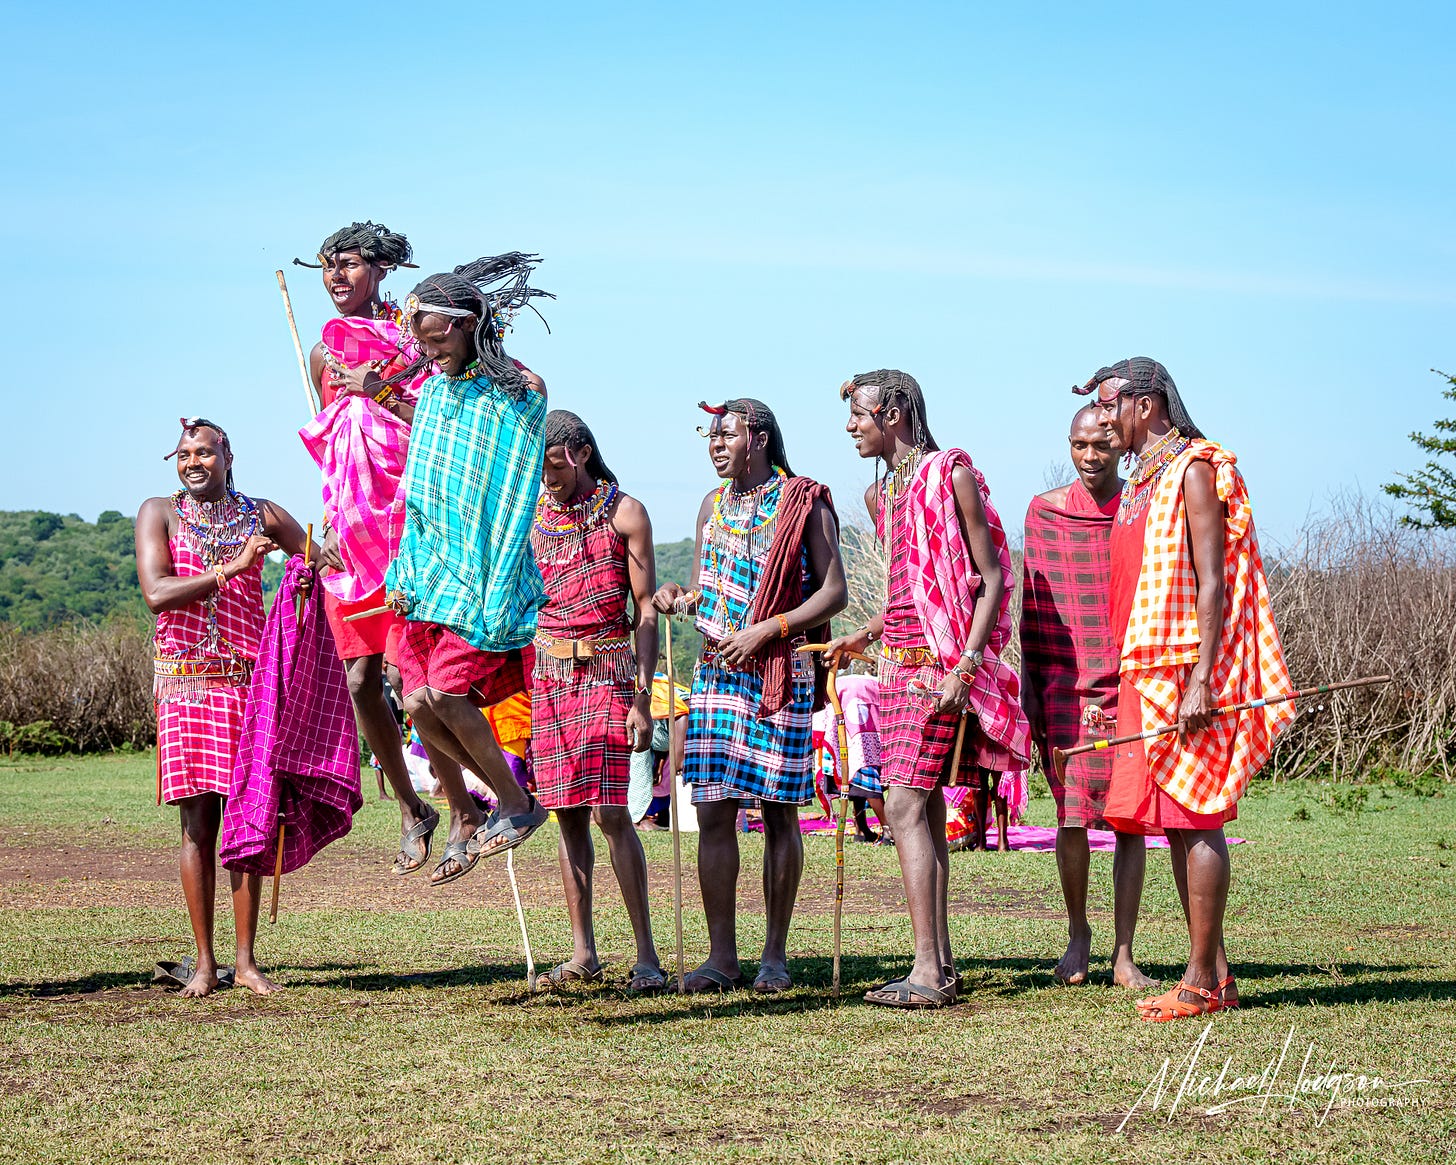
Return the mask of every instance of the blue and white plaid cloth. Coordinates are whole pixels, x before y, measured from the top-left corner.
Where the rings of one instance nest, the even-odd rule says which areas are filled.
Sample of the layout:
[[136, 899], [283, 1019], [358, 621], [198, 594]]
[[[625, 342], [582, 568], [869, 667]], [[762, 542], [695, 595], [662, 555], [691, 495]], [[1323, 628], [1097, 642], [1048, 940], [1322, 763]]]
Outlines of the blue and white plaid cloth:
[[[792, 655], [792, 700], [771, 718], [759, 719], [763, 680], [756, 671], [740, 672], [726, 668], [716, 659], [700, 660], [694, 673], [686, 738], [683, 779], [693, 785], [693, 803], [706, 803], [733, 798], [807, 804], [813, 796], [812, 706], [814, 687], [812, 666], [806, 655]], [[719, 578], [709, 547], [711, 516], [703, 532], [697, 627], [708, 641], [715, 642], [749, 619], [752, 602], [772, 541], [766, 536], [754, 543], [754, 558], [718, 551]], [[775, 514], [780, 491], [771, 489], [759, 511], [767, 519]]]
[[530, 533], [542, 470], [546, 397], [530, 390], [517, 401], [484, 377], [462, 382], [437, 374], [423, 385], [412, 428], [404, 481], [405, 525], [397, 555], [386, 576], [387, 589], [400, 592], [410, 601], [409, 620], [444, 625], [478, 650], [497, 653], [524, 647], [533, 640], [537, 612], [547, 599], [530, 544]]

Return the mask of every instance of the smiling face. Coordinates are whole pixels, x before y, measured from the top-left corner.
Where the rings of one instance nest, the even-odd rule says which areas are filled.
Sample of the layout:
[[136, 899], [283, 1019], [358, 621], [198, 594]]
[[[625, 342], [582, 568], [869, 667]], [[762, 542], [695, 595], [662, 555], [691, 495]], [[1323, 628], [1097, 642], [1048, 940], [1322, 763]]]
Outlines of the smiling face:
[[343, 316], [367, 316], [372, 314], [372, 305], [378, 301], [378, 288], [385, 274], [383, 269], [366, 261], [358, 251], [342, 251], [332, 255], [320, 256], [323, 283], [334, 304], [336, 311]]
[[878, 411], [877, 394], [867, 389], [858, 388], [849, 397], [850, 415], [845, 427], [852, 438], [859, 456], [865, 460], [883, 456], [885, 448], [885, 434], [881, 425], [883, 413]]
[[176, 464], [179, 481], [197, 501], [215, 501], [224, 496], [228, 473], [233, 457], [212, 428], [199, 427], [183, 434], [177, 447]]
[[767, 448], [767, 433], [751, 433], [742, 417], [734, 413], [727, 413], [713, 418], [708, 431], [708, 452], [715, 471], [721, 480], [738, 479], [748, 470], [753, 453]]
[[1096, 497], [1117, 478], [1116, 466], [1121, 447], [1115, 446], [1109, 430], [1099, 420], [1099, 407], [1092, 406], [1077, 413], [1069, 435], [1069, 444], [1072, 463], [1083, 485]]
[[586, 473], [584, 467], [591, 457], [592, 447], [588, 444], [570, 452], [564, 444], [549, 447], [545, 451], [543, 465], [542, 484], [545, 491], [559, 505], [568, 505], [579, 492], [583, 492], [594, 484]]
[[436, 363], [443, 373], [450, 376], [460, 376], [465, 368], [476, 359], [474, 343], [474, 331], [478, 322], [475, 316], [463, 317], [448, 317], [436, 313], [422, 312], [412, 318], [411, 329], [423, 354]]

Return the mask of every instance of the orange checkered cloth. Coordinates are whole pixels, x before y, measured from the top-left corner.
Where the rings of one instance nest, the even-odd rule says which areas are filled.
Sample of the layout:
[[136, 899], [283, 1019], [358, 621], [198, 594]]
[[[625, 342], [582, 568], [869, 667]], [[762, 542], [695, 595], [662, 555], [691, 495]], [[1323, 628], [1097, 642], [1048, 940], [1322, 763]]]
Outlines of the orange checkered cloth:
[[[1233, 454], [1212, 442], [1196, 439], [1167, 469], [1150, 503], [1141, 569], [1119, 668], [1142, 695], [1144, 731], [1176, 723], [1185, 680], [1199, 653], [1195, 566], [1188, 542], [1182, 481], [1194, 460], [1205, 460], [1215, 469], [1217, 493], [1227, 510], [1224, 545], [1225, 577], [1225, 620], [1211, 685], [1215, 704], [1223, 706], [1286, 695], [1294, 691], [1273, 617], [1247, 490]], [[1220, 717], [1183, 747], [1175, 733], [1146, 740], [1147, 758], [1152, 778], [1178, 803], [1197, 813], [1218, 813], [1236, 802], [1271, 754], [1276, 738], [1295, 718], [1293, 701]]]

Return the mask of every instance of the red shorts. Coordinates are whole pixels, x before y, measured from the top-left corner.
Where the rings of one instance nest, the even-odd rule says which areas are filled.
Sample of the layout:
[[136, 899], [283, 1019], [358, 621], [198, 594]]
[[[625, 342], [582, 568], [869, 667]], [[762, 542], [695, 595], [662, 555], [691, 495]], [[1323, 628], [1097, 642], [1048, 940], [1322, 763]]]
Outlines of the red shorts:
[[458, 635], [443, 625], [426, 622], [407, 621], [398, 643], [398, 666], [401, 678], [401, 695], [406, 697], [423, 686], [447, 695], [468, 697], [477, 707], [487, 707], [530, 689], [530, 676], [535, 663], [533, 646], [502, 653], [483, 652], [472, 647]]
[[[1219, 813], [1198, 813], [1180, 804], [1152, 779], [1147, 763], [1145, 742], [1135, 741], [1113, 748], [1112, 769], [1103, 817], [1117, 832], [1148, 835], [1173, 830], [1214, 830], [1237, 817], [1237, 806], [1233, 805]], [[1119, 683], [1117, 736], [1142, 732], [1142, 697], [1124, 676]]]
[[354, 602], [342, 602], [325, 588], [324, 593], [326, 615], [334, 637], [337, 653], [340, 659], [346, 661], [358, 658], [383, 654], [392, 659], [396, 651], [398, 640], [403, 631], [404, 620], [394, 612], [389, 611], [364, 619], [348, 622], [346, 617], [355, 613], [375, 609], [385, 604], [386, 591], [382, 588]]

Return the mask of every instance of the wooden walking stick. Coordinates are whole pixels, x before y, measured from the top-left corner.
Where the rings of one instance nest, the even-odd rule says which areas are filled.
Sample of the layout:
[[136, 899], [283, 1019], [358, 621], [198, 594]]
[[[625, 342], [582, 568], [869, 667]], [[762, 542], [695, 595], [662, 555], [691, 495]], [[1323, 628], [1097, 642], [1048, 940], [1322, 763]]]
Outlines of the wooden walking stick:
[[829, 670], [827, 683], [828, 697], [836, 717], [836, 744], [837, 752], [836, 775], [839, 794], [835, 836], [836, 881], [832, 931], [833, 951], [832, 974], [832, 993], [834, 998], [840, 997], [842, 940], [842, 913], [845, 879], [844, 847], [849, 794], [847, 731], [841, 702], [837, 691], [838, 659]]
[[675, 762], [675, 717], [676, 693], [671, 631], [673, 614], [669, 611], [665, 626], [665, 646], [668, 681], [668, 754], [667, 759], [669, 794], [669, 805], [673, 850], [674, 905], [676, 937], [677, 981], [678, 994], [685, 994], [685, 961], [683, 927], [681, 841], [677, 787], [677, 766]]
[[283, 815], [280, 811], [278, 823], [278, 837], [272, 888], [269, 920], [271, 925], [277, 922], [279, 902], [279, 896], [284, 856], [285, 823]]
[[[1257, 699], [1215, 709], [1212, 714], [1216, 717], [1342, 690], [1391, 682], [1394, 676], [1381, 675], [1321, 684], [1281, 696]], [[1064, 779], [1066, 761], [1070, 757], [1138, 741], [1150, 739], [1178, 732], [1180, 727], [1176, 724], [1127, 735], [1095, 741], [1065, 749], [1052, 749], [1053, 764], [1059, 779]]]
[[[836, 785], [839, 792], [835, 831], [835, 854], [836, 872], [835, 895], [832, 929], [833, 952], [832, 971], [832, 994], [836, 998], [840, 997], [842, 948], [842, 914], [845, 880], [845, 832], [849, 809], [849, 789], [847, 729], [837, 687], [839, 660], [838, 656], [829, 669], [826, 693], [836, 718]], [[803, 652], [824, 652], [828, 650], [828, 644], [806, 644], [796, 650]], [[854, 652], [841, 652], [840, 655], [870, 663], [870, 657]]]
[[527, 979], [528, 991], [535, 993], [537, 986], [537, 975], [530, 947], [523, 909], [513, 862], [514, 850], [507, 850], [507, 871], [512, 890], [523, 942], [527, 969]]
[[312, 380], [309, 374], [308, 364], [303, 351], [284, 274], [281, 269], [275, 272], [283, 301], [290, 331], [304, 385], [306, 397], [311, 418], [321, 412], [321, 404], [315, 395]]
[[[310, 522], [307, 527], [304, 554], [304, 565], [307, 570], [310, 564], [314, 526]], [[305, 599], [304, 593], [300, 592], [295, 597], [295, 624], [301, 623]]]

